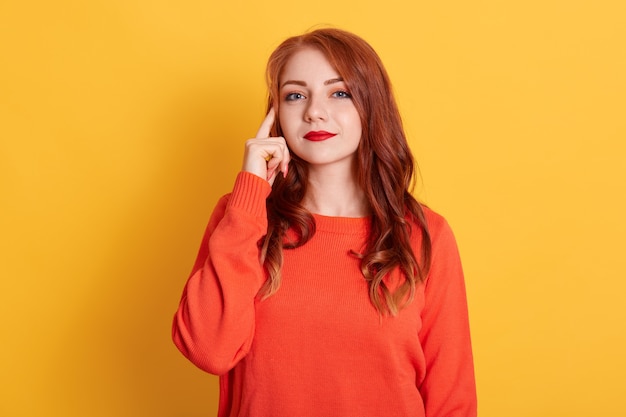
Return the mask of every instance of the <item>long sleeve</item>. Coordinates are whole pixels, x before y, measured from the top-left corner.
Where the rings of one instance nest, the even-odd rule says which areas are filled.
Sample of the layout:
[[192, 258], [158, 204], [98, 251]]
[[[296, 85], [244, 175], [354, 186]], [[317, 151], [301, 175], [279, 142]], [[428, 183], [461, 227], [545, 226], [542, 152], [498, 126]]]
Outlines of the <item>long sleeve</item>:
[[434, 214], [429, 220], [433, 247], [431, 269], [425, 284], [425, 304], [422, 314], [422, 329], [419, 336], [421, 341], [426, 363], [425, 376], [419, 387], [424, 400], [426, 417], [475, 417], [477, 412], [475, 381], [469, 326], [468, 312], [464, 279], [461, 263], [455, 239], [449, 226], [443, 218]]
[[249, 351], [255, 328], [255, 313], [254, 300], [265, 279], [264, 271], [259, 261], [258, 241], [267, 231], [267, 220], [265, 202], [270, 190], [269, 183], [249, 173], [241, 172], [237, 177], [232, 193], [219, 200], [208, 224], [192, 273], [185, 286], [179, 306], [174, 318], [172, 332], [173, 341], [183, 355], [201, 369], [220, 376], [233, 368]]

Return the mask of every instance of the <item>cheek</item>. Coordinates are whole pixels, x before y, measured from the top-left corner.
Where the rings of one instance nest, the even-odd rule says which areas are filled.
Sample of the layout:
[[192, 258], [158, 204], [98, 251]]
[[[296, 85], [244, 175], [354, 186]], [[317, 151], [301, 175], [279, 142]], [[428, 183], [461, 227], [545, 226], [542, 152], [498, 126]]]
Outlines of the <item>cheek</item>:
[[283, 132], [286, 126], [284, 114], [284, 112], [281, 108], [281, 110], [278, 110], [278, 116], [277, 121], [281, 127], [282, 131], [283, 129]]
[[350, 130], [355, 134], [356, 134], [360, 137], [362, 133], [362, 126], [359, 114], [358, 114], [355, 109], [353, 112], [347, 113], [344, 122], [347, 126], [350, 126]]
[[279, 111], [278, 119], [284, 136], [290, 136], [295, 130], [297, 126], [294, 122], [294, 118], [293, 111], [285, 110], [284, 108]]

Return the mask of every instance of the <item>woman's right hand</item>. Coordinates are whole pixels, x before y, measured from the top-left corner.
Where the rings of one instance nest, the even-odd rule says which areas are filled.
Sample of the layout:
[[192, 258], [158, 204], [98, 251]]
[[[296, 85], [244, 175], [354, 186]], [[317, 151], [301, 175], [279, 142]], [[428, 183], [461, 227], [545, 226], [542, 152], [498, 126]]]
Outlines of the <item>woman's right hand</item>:
[[290, 157], [288, 148], [284, 137], [269, 137], [271, 128], [276, 118], [275, 109], [271, 108], [261, 125], [255, 137], [246, 141], [243, 165], [243, 171], [246, 171], [265, 179], [272, 185], [278, 172], [282, 172], [283, 176], [287, 175]]

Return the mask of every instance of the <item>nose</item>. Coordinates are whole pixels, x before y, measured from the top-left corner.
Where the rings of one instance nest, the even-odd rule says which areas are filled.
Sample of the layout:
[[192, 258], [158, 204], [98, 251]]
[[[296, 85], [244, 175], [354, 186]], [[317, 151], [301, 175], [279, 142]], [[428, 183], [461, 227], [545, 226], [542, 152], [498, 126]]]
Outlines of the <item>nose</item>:
[[327, 110], [323, 100], [318, 97], [310, 97], [306, 107], [304, 117], [306, 121], [310, 122], [318, 120], [325, 120], [327, 117]]

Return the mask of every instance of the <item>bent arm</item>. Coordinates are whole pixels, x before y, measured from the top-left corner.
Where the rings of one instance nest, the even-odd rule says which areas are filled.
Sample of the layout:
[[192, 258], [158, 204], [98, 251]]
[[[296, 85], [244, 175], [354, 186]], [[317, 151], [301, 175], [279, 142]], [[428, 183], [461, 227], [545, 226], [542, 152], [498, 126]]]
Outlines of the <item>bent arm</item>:
[[259, 261], [258, 241], [267, 231], [267, 219], [265, 202], [270, 190], [269, 183], [249, 173], [241, 172], [236, 179], [232, 194], [221, 199], [215, 209], [208, 224], [192, 273], [185, 286], [180, 303], [173, 322], [172, 335], [175, 345], [190, 361], [203, 370], [218, 375], [228, 372], [249, 350], [253, 337], [255, 325], [255, 298], [265, 279], [263, 268]]

